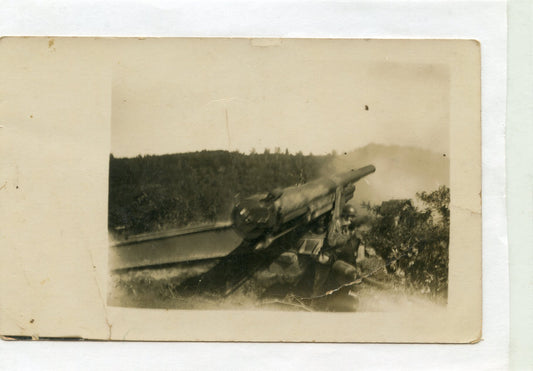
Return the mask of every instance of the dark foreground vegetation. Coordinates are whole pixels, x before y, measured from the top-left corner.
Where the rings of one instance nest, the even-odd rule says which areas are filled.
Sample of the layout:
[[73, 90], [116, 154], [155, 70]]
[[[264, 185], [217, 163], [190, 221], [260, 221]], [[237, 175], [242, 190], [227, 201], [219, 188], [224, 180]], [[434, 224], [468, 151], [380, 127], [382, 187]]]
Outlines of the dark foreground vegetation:
[[[333, 164], [334, 155], [318, 156], [277, 152], [245, 155], [237, 152], [214, 151], [157, 156], [139, 156], [135, 158], [110, 158], [109, 203], [108, 225], [110, 230], [130, 234], [155, 231], [201, 223], [226, 220], [237, 195], [245, 196], [303, 182], [335, 171]], [[418, 193], [415, 199], [390, 200], [376, 204], [362, 204], [367, 214], [364, 218], [363, 237], [366, 246], [374, 248], [378, 256], [388, 263], [387, 269], [391, 281], [396, 285], [419, 293], [442, 297], [447, 297], [449, 231], [450, 217], [448, 205], [450, 200], [449, 188], [443, 186], [436, 190]], [[165, 288], [168, 284], [166, 279], [162, 283]]]
[[375, 248], [377, 254], [389, 263], [387, 269], [393, 281], [401, 286], [426, 294], [436, 295], [447, 297], [448, 279], [449, 241], [450, 214], [449, 210], [450, 192], [448, 187], [441, 186], [438, 190], [431, 192], [423, 192], [416, 194], [418, 207], [413, 200], [392, 200], [376, 205], [364, 205], [370, 212], [368, 219], [369, 230], [364, 233], [364, 239], [367, 245]]

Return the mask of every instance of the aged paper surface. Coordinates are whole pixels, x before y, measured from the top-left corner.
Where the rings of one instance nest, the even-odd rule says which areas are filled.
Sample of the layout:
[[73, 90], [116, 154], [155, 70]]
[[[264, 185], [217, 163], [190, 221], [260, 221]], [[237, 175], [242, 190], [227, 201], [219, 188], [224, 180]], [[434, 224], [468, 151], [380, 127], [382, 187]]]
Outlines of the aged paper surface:
[[[137, 340], [435, 342], [474, 342], [481, 337], [481, 220], [480, 61], [478, 42], [466, 40], [381, 40], [149, 39], [3, 38], [0, 43], [2, 102], [2, 172], [6, 178], [2, 186], [1, 301], [0, 333], [5, 336], [74, 337], [93, 339]], [[109, 154], [132, 157], [136, 138], [152, 141], [150, 134], [164, 129], [169, 140], [156, 143], [162, 147], [178, 140], [183, 146], [173, 152], [208, 150], [248, 151], [247, 142], [255, 149], [285, 147], [318, 154], [360, 147], [378, 140], [374, 133], [383, 132], [382, 122], [395, 118], [400, 127], [381, 137], [386, 145], [399, 144], [431, 148], [449, 158], [450, 215], [448, 296], [446, 305], [415, 305], [387, 311], [319, 312], [226, 308], [218, 310], [180, 309], [109, 305], [110, 283], [108, 220]], [[138, 154], [154, 154], [153, 147], [136, 148]], [[399, 177], [397, 188], [407, 188], [410, 180]], [[361, 114], [378, 106], [379, 117]], [[429, 115], [433, 121], [424, 126], [420, 116]], [[174, 126], [157, 126], [157, 122], [174, 122]], [[160, 153], [171, 153], [172, 149], [163, 148]], [[389, 102], [379, 111], [380, 102]], [[213, 140], [227, 135], [223, 142]], [[417, 100], [427, 94], [429, 100]]]

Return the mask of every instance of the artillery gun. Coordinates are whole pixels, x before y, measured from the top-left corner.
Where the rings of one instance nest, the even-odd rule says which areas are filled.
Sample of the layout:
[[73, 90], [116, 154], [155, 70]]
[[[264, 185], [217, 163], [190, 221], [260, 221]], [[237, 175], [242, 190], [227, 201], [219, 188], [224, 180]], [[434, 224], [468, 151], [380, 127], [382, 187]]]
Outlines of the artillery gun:
[[253, 195], [237, 202], [231, 214], [233, 228], [243, 239], [239, 246], [226, 256], [220, 259], [219, 263], [207, 272], [184, 283], [182, 287], [185, 291], [204, 294], [209, 293], [218, 296], [227, 296], [236, 290], [259, 270], [266, 267], [287, 250], [289, 246], [305, 232], [307, 225], [328, 213], [332, 214], [333, 221], [337, 220], [346, 201], [352, 199], [355, 191], [355, 183], [364, 177], [376, 171], [372, 164], [362, 168], [320, 178], [305, 184], [292, 186], [282, 189], [276, 189], [271, 192]]
[[275, 240], [300, 225], [307, 224], [332, 210], [337, 218], [345, 202], [352, 199], [355, 191], [355, 183], [362, 178], [376, 171], [372, 164], [362, 168], [320, 178], [305, 184], [291, 186], [284, 189], [276, 189], [269, 193], [253, 195], [238, 202], [231, 213], [233, 225], [237, 233], [246, 240], [255, 243], [255, 248], [259, 250], [266, 248]]

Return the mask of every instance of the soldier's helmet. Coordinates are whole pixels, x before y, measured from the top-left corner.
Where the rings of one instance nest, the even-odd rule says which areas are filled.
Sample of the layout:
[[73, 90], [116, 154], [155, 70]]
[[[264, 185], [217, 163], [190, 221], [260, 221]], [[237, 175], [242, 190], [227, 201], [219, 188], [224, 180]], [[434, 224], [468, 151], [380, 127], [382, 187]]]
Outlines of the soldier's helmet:
[[356, 211], [354, 207], [350, 205], [345, 205], [343, 209], [342, 216], [346, 218], [354, 218], [356, 215]]

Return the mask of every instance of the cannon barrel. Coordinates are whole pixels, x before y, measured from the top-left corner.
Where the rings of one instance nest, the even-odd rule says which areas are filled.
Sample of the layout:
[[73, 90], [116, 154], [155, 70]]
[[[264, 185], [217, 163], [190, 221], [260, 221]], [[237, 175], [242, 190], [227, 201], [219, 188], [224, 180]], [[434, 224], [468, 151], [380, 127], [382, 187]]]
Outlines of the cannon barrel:
[[317, 179], [305, 184], [292, 186], [282, 189], [277, 189], [269, 193], [257, 194], [242, 200], [236, 204], [232, 212], [232, 219], [235, 230], [245, 239], [252, 240], [268, 234], [272, 234], [281, 232], [296, 220], [302, 219], [310, 221], [321, 216], [334, 208], [336, 190], [340, 187], [344, 201], [351, 199], [355, 190], [354, 182], [376, 171], [372, 164], [359, 169], [335, 174]]

